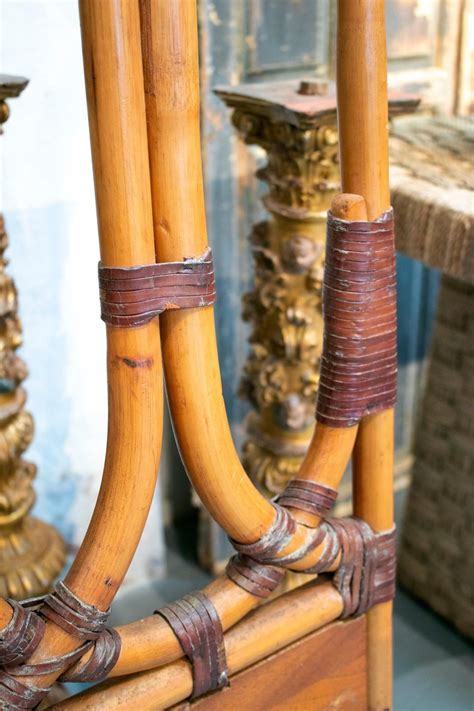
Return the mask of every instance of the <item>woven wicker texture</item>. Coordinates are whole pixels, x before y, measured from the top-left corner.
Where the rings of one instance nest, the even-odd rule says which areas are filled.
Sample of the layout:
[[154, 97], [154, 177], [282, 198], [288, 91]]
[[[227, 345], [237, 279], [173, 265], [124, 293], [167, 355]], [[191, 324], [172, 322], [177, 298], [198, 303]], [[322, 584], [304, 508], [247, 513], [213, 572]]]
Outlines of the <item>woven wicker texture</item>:
[[452, 622], [465, 634], [474, 638], [474, 495], [474, 286], [443, 275], [426, 393], [417, 432], [413, 478], [403, 530], [399, 564], [399, 579], [406, 588]]
[[440, 269], [445, 273], [473, 283], [474, 279], [474, 120], [470, 118], [436, 118], [420, 116], [397, 120], [392, 128], [390, 142], [392, 203], [395, 214], [397, 249], [406, 255], [422, 261], [428, 266]]

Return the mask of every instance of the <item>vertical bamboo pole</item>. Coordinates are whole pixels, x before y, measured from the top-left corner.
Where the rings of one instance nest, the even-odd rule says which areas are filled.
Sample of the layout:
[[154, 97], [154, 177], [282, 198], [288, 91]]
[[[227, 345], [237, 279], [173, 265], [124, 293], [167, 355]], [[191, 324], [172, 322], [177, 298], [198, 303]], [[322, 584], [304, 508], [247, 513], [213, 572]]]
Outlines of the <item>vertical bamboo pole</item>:
[[[147, 145], [138, 5], [127, 0], [80, 0], [84, 63], [97, 205], [101, 259], [105, 266], [134, 266], [155, 261]], [[128, 568], [141, 535], [153, 495], [160, 455], [162, 424], [162, 373], [157, 320], [139, 328], [124, 329], [107, 326], [107, 361], [109, 414], [107, 448], [103, 477], [97, 502], [86, 536], [65, 581], [72, 591], [87, 602], [105, 610], [109, 607]], [[31, 659], [33, 664], [80, 646], [81, 641], [68, 635], [52, 623], [48, 623], [43, 640]], [[58, 673], [24, 680], [46, 688]]]
[[[343, 192], [361, 195], [365, 198], [368, 220], [374, 220], [390, 206], [388, 175], [388, 120], [386, 48], [383, 0], [338, 0], [337, 51], [337, 84], [342, 186]], [[393, 525], [393, 408], [365, 418], [360, 425], [353, 459], [354, 471], [354, 514], [364, 519], [377, 531], [390, 529]], [[371, 711], [381, 711], [392, 707], [392, 603], [384, 603], [372, 609], [368, 614], [369, 706]]]
[[[207, 246], [207, 237], [200, 146], [197, 14], [195, 0], [140, 0], [146, 105], [151, 174], [156, 253], [159, 261], [173, 261], [200, 255]], [[174, 427], [183, 461], [195, 488], [207, 509], [229, 535], [243, 543], [255, 542], [270, 526], [275, 516], [272, 506], [256, 489], [243, 469], [233, 443], [223, 399], [212, 308], [165, 312], [160, 318], [168, 396]], [[337, 430], [318, 423], [299, 475], [337, 487], [349, 460], [358, 427]], [[314, 516], [295, 511], [295, 518], [312, 526], [318, 523]], [[297, 533], [300, 543], [307, 530], [300, 526]]]

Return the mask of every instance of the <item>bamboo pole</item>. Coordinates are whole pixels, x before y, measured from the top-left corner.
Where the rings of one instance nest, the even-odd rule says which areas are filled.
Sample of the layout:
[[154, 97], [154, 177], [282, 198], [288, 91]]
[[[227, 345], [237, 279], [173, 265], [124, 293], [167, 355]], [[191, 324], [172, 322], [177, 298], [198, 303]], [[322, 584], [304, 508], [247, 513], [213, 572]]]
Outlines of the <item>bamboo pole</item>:
[[[207, 238], [200, 148], [198, 50], [196, 4], [194, 0], [140, 0], [142, 29], [146, 104], [156, 250], [158, 261], [172, 261], [201, 254], [207, 246]], [[180, 452], [191, 480], [205, 507], [230, 536], [243, 543], [256, 542], [274, 521], [274, 510], [253, 485], [243, 469], [233, 443], [223, 400], [212, 308], [166, 312], [160, 318], [164, 362], [169, 403]], [[342, 431], [318, 424], [300, 475], [337, 488], [350, 456], [358, 427]], [[307, 532], [301, 525], [285, 553], [297, 548], [306, 537]], [[316, 525], [319, 519], [295, 511], [295, 517], [307, 524]], [[309, 564], [309, 558], [294, 567], [300, 569]]]
[[[251, 665], [338, 618], [342, 611], [342, 598], [330, 582], [317, 582], [309, 584], [261, 607], [247, 619], [234, 627], [224, 638], [229, 671], [231, 675]], [[137, 674], [115, 681], [111, 680], [51, 707], [57, 710], [97, 711], [117, 706], [125, 708], [138, 708], [142, 711], [155, 711], [166, 708], [188, 697], [192, 690], [192, 677], [190, 664], [185, 661], [178, 661], [161, 668]]]
[[[162, 374], [157, 321], [143, 327], [129, 330], [107, 327], [107, 360], [109, 417], [107, 447], [102, 483], [94, 512], [83, 543], [65, 581], [73, 592], [87, 602], [105, 610], [109, 607], [127, 570], [141, 535], [153, 495], [160, 454], [162, 425]], [[98, 217], [101, 259], [104, 266], [134, 266], [155, 261], [153, 240], [138, 8], [127, 0], [80, 0], [84, 61]], [[81, 641], [71, 637], [52, 623], [48, 623], [44, 637], [30, 661], [36, 663], [78, 647]], [[23, 679], [38, 686], [48, 686], [59, 674]]]
[[[338, 0], [337, 61], [338, 124], [341, 160], [342, 188], [344, 192], [357, 194], [364, 197], [369, 221], [375, 219], [390, 207], [388, 175], [388, 129], [386, 48], [383, 0]], [[393, 524], [393, 408], [364, 418], [360, 426], [353, 459], [354, 513], [368, 522], [375, 531], [391, 529]], [[392, 708], [392, 603], [384, 603], [368, 611], [369, 709], [375, 711]]]

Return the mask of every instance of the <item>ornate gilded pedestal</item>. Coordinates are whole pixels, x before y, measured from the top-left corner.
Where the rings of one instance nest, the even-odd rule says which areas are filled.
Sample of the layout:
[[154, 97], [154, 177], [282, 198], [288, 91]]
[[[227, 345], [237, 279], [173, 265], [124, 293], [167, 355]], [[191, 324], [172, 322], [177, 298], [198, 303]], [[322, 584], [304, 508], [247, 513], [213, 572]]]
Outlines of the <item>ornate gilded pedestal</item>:
[[[297, 473], [312, 436], [322, 342], [322, 316], [321, 287], [324, 265], [326, 214], [333, 196], [339, 189], [338, 146], [334, 85], [324, 81], [301, 81], [292, 80], [220, 89], [216, 92], [233, 111], [231, 120], [246, 143], [258, 145], [266, 151], [268, 162], [256, 175], [270, 187], [263, 201], [270, 218], [254, 226], [250, 238], [255, 266], [255, 289], [245, 295], [243, 316], [251, 323], [250, 350], [241, 382], [241, 394], [250, 401], [254, 409], [247, 421], [248, 438], [244, 445], [244, 466], [251, 477], [266, 494], [272, 496], [280, 492], [288, 480]], [[415, 97], [397, 96], [390, 99], [390, 114], [413, 111], [417, 104]]]
[[[17, 310], [17, 293], [14, 281], [6, 272], [7, 261], [4, 256], [8, 241], [3, 219], [0, 214], [0, 596], [20, 599], [45, 593], [64, 565], [66, 552], [64, 542], [54, 528], [28, 514], [35, 501], [35, 495], [32, 484], [36, 471], [36, 465], [21, 458], [32, 440], [34, 428], [32, 415], [24, 410], [26, 394], [21, 385], [28, 373], [24, 362], [15, 354], [22, 341], [22, 329]], [[6, 99], [18, 97], [28, 82], [24, 78], [0, 75], [0, 127], [7, 120], [9, 113]]]

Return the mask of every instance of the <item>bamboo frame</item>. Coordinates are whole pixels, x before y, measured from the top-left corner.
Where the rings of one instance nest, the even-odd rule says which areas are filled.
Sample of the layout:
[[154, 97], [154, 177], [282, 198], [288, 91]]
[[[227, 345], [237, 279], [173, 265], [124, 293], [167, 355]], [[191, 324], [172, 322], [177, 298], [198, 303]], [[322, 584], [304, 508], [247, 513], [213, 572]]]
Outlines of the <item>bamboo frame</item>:
[[[338, 0], [337, 51], [337, 79], [338, 125], [340, 146], [342, 191], [363, 196], [365, 202], [367, 219], [374, 220], [390, 207], [389, 183], [387, 73], [384, 3], [371, 0]], [[354, 514], [365, 520], [376, 532], [393, 528], [394, 410], [390, 409], [364, 418], [360, 424], [353, 459], [353, 490]], [[388, 602], [377, 606], [368, 612], [369, 710], [374, 711], [392, 706], [392, 603]], [[367, 37], [367, 27], [371, 29], [370, 42]], [[351, 218], [364, 219], [363, 215]]]
[[[342, 609], [342, 599], [330, 583], [316, 581], [264, 605], [225, 635], [225, 646], [229, 669], [231, 675], [251, 665], [338, 618]], [[190, 664], [186, 661], [179, 661], [150, 671], [103, 683], [49, 708], [72, 711], [88, 708], [97, 711], [117, 706], [140, 708], [140, 711], [155, 711], [166, 708], [188, 697], [192, 690], [192, 678]], [[276, 618], [279, 624], [275, 625]]]
[[[197, 22], [194, 0], [140, 0], [139, 5], [123, 0], [80, 0], [84, 59], [99, 225], [101, 257], [104, 266], [136, 266], [158, 261], [177, 261], [202, 254], [207, 246], [200, 149]], [[107, 327], [109, 399], [109, 433], [102, 485], [88, 532], [65, 582], [76, 595], [105, 611], [110, 605], [128, 567], [141, 534], [153, 494], [160, 453], [162, 426], [162, 379], [159, 329], [156, 320], [134, 330]], [[233, 444], [223, 402], [212, 308], [164, 312], [159, 319], [170, 408], [181, 455], [194, 486], [210, 513], [240, 543], [255, 543], [273, 524], [274, 508], [257, 491], [245, 474]], [[332, 205], [333, 214], [349, 219], [374, 219], [389, 206], [387, 167], [387, 103], [382, 0], [339, 0], [339, 31], [338, 92], [343, 190], [357, 194], [339, 196]], [[353, 449], [355, 511], [378, 532], [393, 527], [390, 480], [393, 455], [393, 410], [368, 417], [358, 426], [334, 428], [319, 423], [298, 477], [337, 488]], [[144, 704], [171, 703], [190, 694], [190, 671], [174, 633], [161, 618], [153, 617], [121, 627], [122, 652], [110, 676], [143, 672], [124, 681], [107, 683], [79, 698], [95, 699], [93, 708], [101, 708], [103, 692], [112, 703], [142, 690]], [[383, 658], [390, 645], [391, 606], [388, 602], [369, 611], [370, 709], [390, 706], [390, 661]], [[245, 639], [259, 640], [273, 614], [291, 614], [291, 595], [266, 605], [251, 618], [266, 621], [261, 628], [245, 621], [225, 636], [232, 672], [261, 658], [256, 652], [241, 652]], [[260, 601], [224, 576], [205, 588], [227, 631]], [[43, 639], [30, 661], [36, 663], [78, 647], [80, 642], [49, 622]], [[290, 509], [299, 526], [281, 556], [301, 547], [320, 517]], [[277, 636], [283, 646], [310, 630], [302, 616], [287, 631], [280, 629], [258, 648], [264, 657]], [[341, 595], [328, 584], [316, 586], [331, 602], [331, 617], [310, 617], [315, 625], [335, 619], [342, 611]], [[317, 563], [322, 545], [290, 567], [296, 571]], [[37, 686], [47, 687], [58, 674], [25, 679]], [[0, 599], [0, 626], [8, 621], [12, 609]], [[75, 699], [57, 707], [75, 709]], [[363, 30], [371, 27], [374, 33], [369, 42]], [[357, 98], [352, 107], [346, 104], [349, 96]], [[90, 652], [75, 665], [80, 669]]]
[[[107, 361], [109, 412], [107, 449], [101, 488], [87, 534], [65, 581], [72, 591], [87, 602], [105, 611], [110, 605], [131, 561], [142, 532], [155, 487], [161, 448], [163, 395], [159, 335], [156, 322], [128, 331], [107, 326]], [[98, 216], [101, 259], [105, 266], [132, 266], [154, 261], [150, 191], [138, 12], [128, 0], [113, 0], [97, 3], [92, 0], [82, 0], [81, 7], [84, 59]], [[54, 624], [47, 623], [45, 635], [30, 661], [36, 663], [79, 647], [80, 641], [68, 635]], [[39, 687], [49, 686], [59, 674], [23, 679]]]
[[[195, 2], [141, 0], [141, 6], [146, 103], [156, 252], [159, 261], [175, 261], [187, 256], [201, 254], [207, 246], [207, 239], [200, 148], [197, 18]], [[195, 489], [209, 512], [231, 537], [242, 543], [254, 543], [271, 527], [275, 514], [270, 504], [256, 489], [245, 473], [233, 443], [222, 394], [213, 313], [210, 308], [163, 312], [160, 322], [168, 398], [176, 437], [184, 464]], [[299, 476], [337, 488], [350, 458], [358, 426], [340, 430], [318, 424]], [[301, 526], [282, 555], [299, 547], [309, 533]], [[303, 569], [317, 561], [320, 552], [317, 550], [296, 564], [293, 569]], [[305, 524], [316, 525], [319, 519], [294, 511], [295, 518]]]

